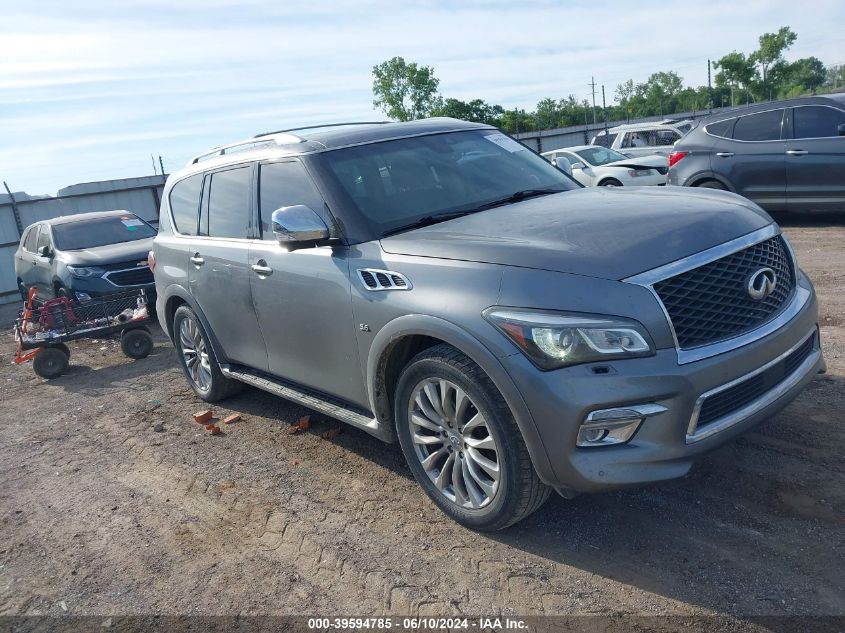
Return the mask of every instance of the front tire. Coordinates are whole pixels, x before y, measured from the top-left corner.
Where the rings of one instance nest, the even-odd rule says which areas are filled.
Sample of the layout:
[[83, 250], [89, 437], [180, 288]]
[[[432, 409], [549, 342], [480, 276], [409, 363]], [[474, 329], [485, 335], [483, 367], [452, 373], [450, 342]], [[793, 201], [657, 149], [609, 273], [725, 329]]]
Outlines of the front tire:
[[400, 444], [415, 479], [439, 508], [456, 521], [469, 528], [486, 531], [501, 530], [523, 519], [538, 509], [548, 498], [550, 489], [537, 478], [521, 434], [510, 410], [498, 390], [482, 369], [462, 353], [448, 345], [439, 345], [422, 352], [411, 360], [400, 376], [395, 395], [395, 416]]
[[56, 378], [67, 370], [69, 363], [69, 353], [66, 354], [67, 346], [55, 346], [42, 348], [35, 356], [33, 360], [33, 369], [38, 376], [45, 379], [51, 379]]
[[621, 182], [614, 178], [608, 178], [599, 183], [599, 186], [610, 187], [619, 187], [623, 186]]
[[242, 383], [224, 376], [209, 343], [209, 338], [195, 312], [189, 306], [183, 305], [175, 311], [173, 323], [173, 334], [180, 364], [193, 390], [199, 397], [207, 402], [216, 402], [235, 394], [242, 389]]

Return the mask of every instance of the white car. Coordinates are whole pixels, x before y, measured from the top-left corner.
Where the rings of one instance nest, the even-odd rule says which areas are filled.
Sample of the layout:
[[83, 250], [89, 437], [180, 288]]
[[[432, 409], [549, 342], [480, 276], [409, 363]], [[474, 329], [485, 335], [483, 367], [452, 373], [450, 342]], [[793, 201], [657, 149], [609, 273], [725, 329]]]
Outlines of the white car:
[[606, 131], [602, 130], [592, 138], [591, 143], [612, 149], [629, 156], [667, 155], [673, 150], [673, 146], [685, 133], [673, 125], [661, 123], [621, 124]]
[[631, 158], [613, 150], [599, 146], [587, 145], [548, 151], [541, 155], [571, 176], [585, 186], [657, 186], [666, 184], [668, 169], [668, 157], [656, 155]]

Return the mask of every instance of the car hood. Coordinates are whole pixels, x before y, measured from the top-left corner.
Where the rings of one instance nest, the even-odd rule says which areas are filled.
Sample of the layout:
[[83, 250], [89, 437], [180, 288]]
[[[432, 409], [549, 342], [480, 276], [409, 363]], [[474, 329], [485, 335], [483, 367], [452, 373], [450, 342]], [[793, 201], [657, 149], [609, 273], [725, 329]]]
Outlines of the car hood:
[[617, 280], [649, 270], [762, 228], [773, 221], [767, 214], [751, 202], [734, 194], [715, 190], [645, 187], [599, 188], [582, 189], [545, 196], [478, 213], [381, 239], [382, 248], [389, 253], [479, 262], [540, 269]]
[[131, 262], [135, 263], [147, 260], [149, 251], [152, 249], [154, 237], [145, 239], [106, 245], [87, 249], [68, 251], [61, 252], [61, 258], [66, 264], [94, 266], [125, 262]]
[[604, 167], [627, 167], [640, 168], [645, 167], [654, 168], [661, 167], [668, 168], [668, 157], [659, 155], [648, 155], [650, 156], [633, 157], [606, 164]]

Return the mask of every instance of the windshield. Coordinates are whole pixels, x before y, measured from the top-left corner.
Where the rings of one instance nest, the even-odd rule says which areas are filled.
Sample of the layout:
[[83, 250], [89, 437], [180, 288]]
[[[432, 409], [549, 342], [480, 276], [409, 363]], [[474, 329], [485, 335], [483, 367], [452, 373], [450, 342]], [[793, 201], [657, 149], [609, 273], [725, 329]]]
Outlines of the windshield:
[[576, 153], [589, 164], [595, 166], [599, 166], [618, 161], [628, 159], [628, 157], [611, 149], [597, 146], [576, 151]]
[[374, 143], [322, 153], [320, 157], [329, 175], [336, 180], [348, 200], [363, 216], [376, 237], [425, 219], [471, 211], [521, 192], [543, 190], [554, 192], [580, 188], [576, 183], [541, 157], [506, 135], [491, 129], [484, 129], [431, 135]]
[[56, 249], [64, 251], [88, 249], [111, 244], [133, 241], [156, 236], [156, 230], [151, 226], [133, 214], [126, 214], [88, 219], [53, 225], [52, 230]]

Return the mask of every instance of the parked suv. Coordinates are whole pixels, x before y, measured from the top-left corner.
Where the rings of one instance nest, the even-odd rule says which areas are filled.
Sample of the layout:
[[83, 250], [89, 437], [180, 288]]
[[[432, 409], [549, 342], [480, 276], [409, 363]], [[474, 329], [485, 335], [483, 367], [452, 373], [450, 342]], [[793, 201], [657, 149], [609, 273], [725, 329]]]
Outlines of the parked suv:
[[598, 145], [615, 150], [631, 157], [658, 155], [668, 156], [676, 142], [683, 136], [684, 132], [670, 124], [660, 123], [640, 123], [619, 125], [608, 130], [601, 130], [591, 141], [591, 145]]
[[153, 255], [160, 324], [173, 341], [187, 379], [198, 396], [210, 403], [234, 394], [244, 382], [347, 422], [385, 441], [398, 440], [415, 478], [440, 509], [466, 526], [488, 530], [504, 528], [538, 509], [553, 488], [565, 496], [684, 476], [695, 458], [781, 410], [824, 366], [819, 344], [815, 293], [777, 225], [759, 207], [731, 193], [663, 188], [584, 188], [520, 143], [488, 126], [449, 119], [432, 119], [407, 123], [361, 124], [285, 131], [214, 149], [167, 179]]
[[825, 96], [796, 99], [758, 105], [705, 119], [676, 145], [669, 159], [668, 184], [723, 189], [743, 195], [769, 211], [845, 211], [845, 93]]
[[113, 211], [84, 213], [56, 218], [32, 224], [24, 230], [19, 246], [15, 254], [15, 271], [18, 287], [25, 302], [29, 288], [36, 287], [41, 298], [62, 296], [83, 300], [138, 289], [154, 292], [154, 281], [146, 258], [157, 230], [129, 211]]

